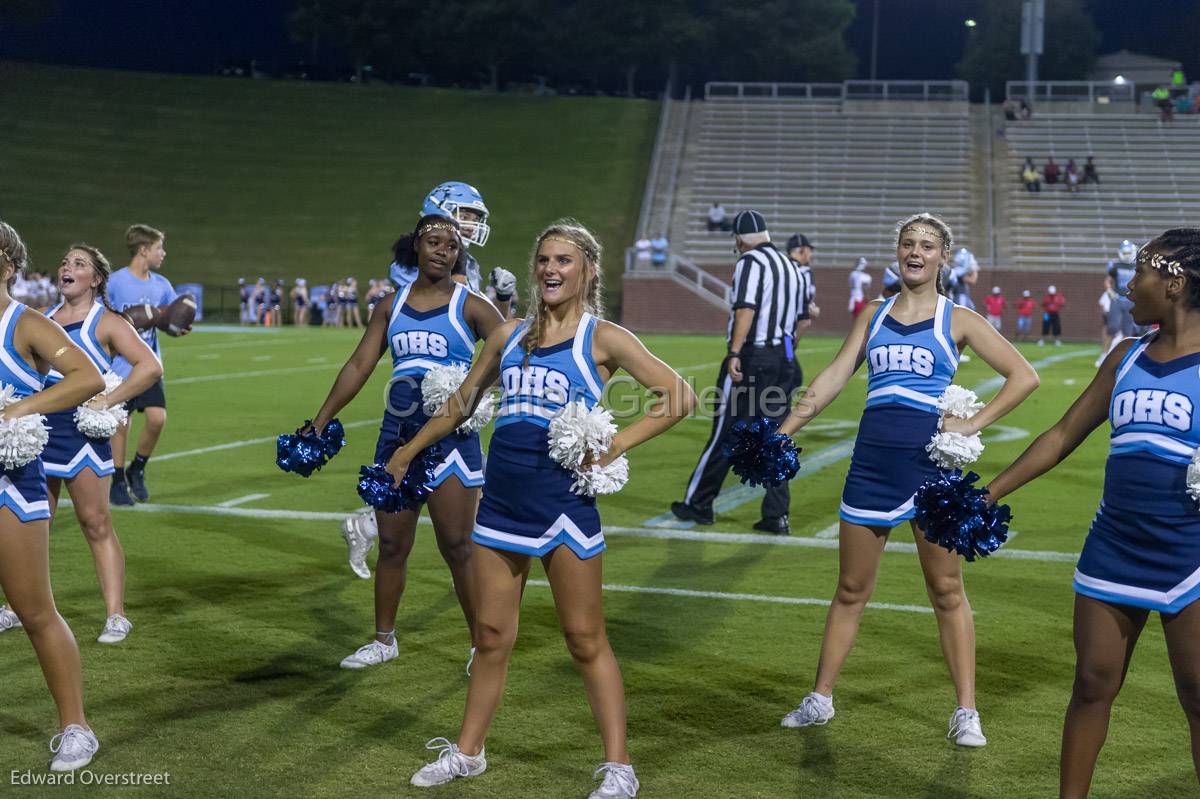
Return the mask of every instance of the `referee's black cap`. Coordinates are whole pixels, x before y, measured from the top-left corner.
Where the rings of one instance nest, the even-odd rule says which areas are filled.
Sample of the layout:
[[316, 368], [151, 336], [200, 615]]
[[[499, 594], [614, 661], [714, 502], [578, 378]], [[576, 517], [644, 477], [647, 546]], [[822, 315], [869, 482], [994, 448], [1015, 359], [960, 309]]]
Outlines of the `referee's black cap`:
[[815, 249], [809, 239], [803, 234], [794, 234], [787, 240], [787, 251], [789, 252], [795, 249], [803, 247], [807, 247], [811, 249]]
[[738, 213], [734, 218], [733, 227], [733, 235], [738, 236], [768, 232], [767, 224], [764, 216], [760, 213], [754, 210], [747, 210]]

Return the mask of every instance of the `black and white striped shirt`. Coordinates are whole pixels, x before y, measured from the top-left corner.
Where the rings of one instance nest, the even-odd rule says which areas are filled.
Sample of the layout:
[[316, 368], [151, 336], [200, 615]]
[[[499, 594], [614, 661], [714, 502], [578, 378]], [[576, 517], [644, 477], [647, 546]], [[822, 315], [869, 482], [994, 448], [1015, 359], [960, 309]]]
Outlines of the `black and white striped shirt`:
[[777, 346], [783, 343], [784, 336], [791, 336], [806, 296], [802, 288], [802, 279], [797, 266], [786, 256], [769, 243], [764, 243], [744, 253], [735, 266], [731, 299], [731, 310], [727, 336], [728, 343], [731, 347], [737, 309], [754, 308], [754, 316], [744, 344], [752, 346]]

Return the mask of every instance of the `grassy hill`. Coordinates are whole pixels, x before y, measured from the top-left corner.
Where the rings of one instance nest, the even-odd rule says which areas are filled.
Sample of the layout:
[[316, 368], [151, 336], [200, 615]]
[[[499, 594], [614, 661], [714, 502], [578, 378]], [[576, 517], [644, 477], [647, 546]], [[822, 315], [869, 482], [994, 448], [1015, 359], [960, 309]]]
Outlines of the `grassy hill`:
[[425, 192], [442, 180], [461, 179], [481, 189], [492, 212], [493, 234], [486, 248], [476, 253], [485, 267], [506, 266], [524, 281], [533, 238], [548, 221], [573, 215], [598, 231], [609, 254], [607, 271], [613, 288], [620, 276], [620, 251], [632, 240], [658, 115], [655, 103], [607, 98], [539, 98], [461, 91], [183, 76], [0, 63], [6, 106], [0, 165], [4, 188], [0, 216], [22, 232], [38, 265], [52, 268], [69, 242], [82, 239], [101, 247], [115, 263], [124, 263], [123, 230], [131, 222], [146, 222], [168, 233], [165, 273], [175, 282], [201, 282], [213, 288], [232, 284], [238, 276], [318, 280], [385, 275], [393, 239], [412, 227]]

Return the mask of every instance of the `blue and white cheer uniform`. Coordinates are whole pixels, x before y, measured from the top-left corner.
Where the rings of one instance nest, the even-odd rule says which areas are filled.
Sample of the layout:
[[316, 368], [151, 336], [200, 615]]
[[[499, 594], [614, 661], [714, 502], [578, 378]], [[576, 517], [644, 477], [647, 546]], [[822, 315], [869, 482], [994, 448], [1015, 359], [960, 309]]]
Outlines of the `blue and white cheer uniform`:
[[[45, 415], [50, 430], [49, 439], [41, 457], [46, 475], [71, 479], [85, 469], [90, 469], [100, 477], [114, 473], [114, 467], [110, 439], [91, 439], [79, 431], [74, 418], [75, 408]], [[112, 359], [97, 339], [96, 328], [105, 309], [101, 302], [96, 301], [82, 322], [66, 325], [64, 329], [73, 342], [85, 353], [102, 374], [111, 369]], [[47, 387], [62, 381], [63, 375], [52, 367], [44, 380]], [[46, 314], [51, 318], [63, 306], [61, 302]]]

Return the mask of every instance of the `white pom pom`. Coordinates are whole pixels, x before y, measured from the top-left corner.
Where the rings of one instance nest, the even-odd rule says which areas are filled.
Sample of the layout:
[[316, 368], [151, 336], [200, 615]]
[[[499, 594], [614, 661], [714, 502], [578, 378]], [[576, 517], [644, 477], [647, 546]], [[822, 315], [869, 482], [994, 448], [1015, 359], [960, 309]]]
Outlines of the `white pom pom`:
[[598, 458], [607, 452], [617, 431], [611, 412], [598, 405], [588, 409], [581, 400], [565, 405], [551, 420], [549, 430], [550, 456], [554, 461], [574, 473], [575, 479], [570, 490], [579, 495], [594, 495], [614, 493], [622, 488], [628, 480], [628, 460], [623, 454], [606, 467], [593, 465], [584, 470], [579, 468], [587, 455]]
[[[421, 384], [424, 411], [431, 416], [443, 407], [458, 390], [466, 377], [468, 370], [465, 366], [455, 364], [435, 366], [426, 372]], [[490, 392], [482, 397], [473, 414], [457, 428], [457, 432], [464, 434], [480, 431], [491, 422], [495, 413], [496, 397]]]
[[445, 405], [447, 401], [458, 389], [464, 381], [468, 371], [466, 367], [457, 364], [435, 366], [426, 372], [421, 383], [424, 410], [428, 415], [432, 415]]
[[[49, 429], [45, 424], [45, 417], [40, 414], [29, 414], [16, 419], [0, 420], [0, 464], [6, 469], [14, 469], [30, 463], [40, 455], [48, 441]], [[13, 387], [6, 384], [0, 392], [0, 405], [7, 407], [18, 401]]]
[[980, 409], [984, 407], [984, 403], [979, 401], [975, 392], [957, 385], [949, 385], [938, 401], [938, 406], [943, 416], [950, 416], [964, 419], [971, 418]]
[[[943, 469], [959, 469], [977, 460], [982, 454], [984, 447], [979, 432], [968, 436], [955, 432], [945, 432], [938, 430], [925, 447], [932, 461]], [[973, 391], [957, 385], [949, 385], [938, 400], [938, 406], [943, 420], [947, 417], [968, 419], [974, 416], [984, 405]]]
[[456, 429], [460, 433], [467, 434], [480, 431], [490, 423], [494, 417], [497, 401], [496, 395], [490, 392], [482, 397], [473, 414]]
[[937, 432], [925, 447], [931, 458], [941, 469], [959, 469], [977, 460], [982, 454], [984, 447], [978, 433], [968, 436], [955, 432]]
[[1190, 464], [1188, 466], [1186, 474], [1186, 490], [1190, 497], [1195, 501], [1200, 503], [1200, 449], [1197, 449]]
[[594, 456], [599, 456], [607, 451], [617, 430], [610, 412], [597, 404], [589, 410], [581, 400], [566, 404], [551, 420], [549, 427], [550, 457], [565, 468], [575, 470], [583, 461], [586, 452], [590, 452]]
[[99, 439], [111, 438], [128, 417], [128, 413], [123, 403], [103, 409], [91, 407], [89, 403], [96, 399], [110, 394], [123, 383], [123, 379], [114, 372], [110, 371], [104, 374], [105, 389], [98, 395], [76, 409], [74, 419], [78, 430], [88, 438]]
[[629, 467], [628, 460], [625, 455], [621, 455], [610, 464], [603, 467], [593, 465], [585, 470], [575, 470], [574, 474], [576, 478], [571, 487], [572, 492], [578, 495], [594, 496], [615, 493], [623, 488], [629, 478]]

